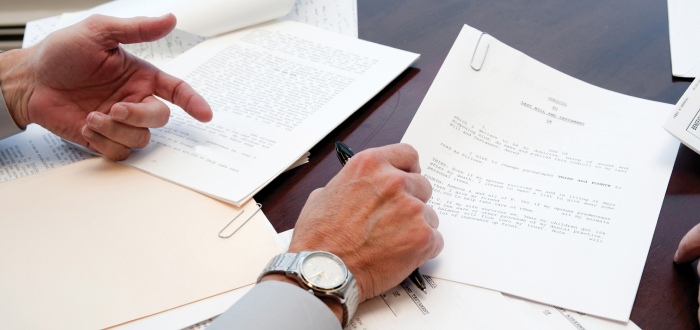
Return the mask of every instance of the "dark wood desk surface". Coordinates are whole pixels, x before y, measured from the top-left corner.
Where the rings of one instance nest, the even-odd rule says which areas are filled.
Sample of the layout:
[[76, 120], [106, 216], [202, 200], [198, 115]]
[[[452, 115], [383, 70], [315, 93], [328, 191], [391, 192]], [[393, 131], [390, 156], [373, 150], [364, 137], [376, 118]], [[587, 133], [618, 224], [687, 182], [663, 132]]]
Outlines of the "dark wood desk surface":
[[[673, 78], [671, 74], [667, 9], [665, 0], [491, 0], [358, 0], [360, 38], [421, 54], [421, 59], [370, 102], [330, 134], [311, 151], [310, 163], [284, 174], [255, 197], [263, 204], [266, 215], [279, 232], [292, 228], [310, 192], [325, 185], [341, 168], [333, 152], [333, 143], [341, 139], [357, 151], [399, 142], [428, 90], [463, 25], [467, 24], [491, 35], [537, 60], [578, 79], [609, 90], [651, 100], [675, 104], [692, 80]], [[632, 313], [631, 319], [643, 329], [698, 329], [698, 280], [692, 265], [674, 266], [672, 259], [678, 244], [684, 234], [700, 220], [700, 156], [682, 145], [671, 178]]]

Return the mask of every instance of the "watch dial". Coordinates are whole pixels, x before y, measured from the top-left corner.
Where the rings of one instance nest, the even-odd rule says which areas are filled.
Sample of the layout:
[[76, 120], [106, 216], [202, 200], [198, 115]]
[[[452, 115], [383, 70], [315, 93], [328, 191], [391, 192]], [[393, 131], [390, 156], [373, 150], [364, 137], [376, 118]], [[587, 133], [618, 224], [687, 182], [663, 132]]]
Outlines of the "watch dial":
[[303, 261], [301, 269], [302, 274], [306, 281], [318, 288], [323, 289], [333, 289], [338, 287], [344, 283], [347, 275], [346, 268], [343, 262], [335, 256], [327, 253], [321, 253], [317, 252], [309, 255]]

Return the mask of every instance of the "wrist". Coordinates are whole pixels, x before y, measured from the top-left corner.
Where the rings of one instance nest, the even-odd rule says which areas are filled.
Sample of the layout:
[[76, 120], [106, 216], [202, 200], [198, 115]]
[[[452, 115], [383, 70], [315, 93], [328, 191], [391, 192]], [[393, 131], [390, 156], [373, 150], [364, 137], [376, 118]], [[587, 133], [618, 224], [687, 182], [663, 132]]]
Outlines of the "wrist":
[[[338, 319], [341, 324], [343, 319], [343, 308], [340, 303], [332, 299], [328, 298], [323, 298], [317, 297], [324, 303], [328, 306]], [[272, 275], [268, 275], [262, 278], [259, 282], [270, 281], [279, 281], [288, 283], [299, 287], [303, 289], [300, 284], [296, 281], [288, 277], [283, 275], [274, 274]]]
[[31, 50], [27, 49], [15, 50], [0, 54], [0, 92], [2, 92], [6, 104], [12, 118], [19, 127], [25, 127], [31, 123], [28, 112], [28, 107], [29, 99], [33, 91], [31, 81], [31, 66], [30, 64]]

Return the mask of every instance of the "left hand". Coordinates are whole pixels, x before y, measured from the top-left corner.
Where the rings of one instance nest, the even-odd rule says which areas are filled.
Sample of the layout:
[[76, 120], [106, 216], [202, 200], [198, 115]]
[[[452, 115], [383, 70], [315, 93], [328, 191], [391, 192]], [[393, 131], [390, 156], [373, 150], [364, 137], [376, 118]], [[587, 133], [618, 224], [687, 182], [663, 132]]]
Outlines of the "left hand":
[[213, 114], [207, 102], [186, 83], [161, 71], [152, 65], [124, 51], [118, 44], [140, 43], [158, 40], [172, 31], [176, 24], [176, 18], [171, 14], [158, 18], [147, 18], [143, 17], [126, 19], [94, 15], [80, 23], [51, 34], [41, 43], [31, 48], [8, 52], [0, 56], [0, 86], [11, 114], [18, 126], [23, 127], [35, 122], [61, 137], [97, 151], [114, 160], [122, 160], [128, 157], [132, 148], [144, 148], [150, 140], [150, 128], [162, 127], [168, 122], [170, 113], [168, 106], [153, 95], [158, 96], [179, 106], [196, 119], [203, 122], [211, 121]]
[[[683, 238], [680, 243], [677, 251], [674, 257], [674, 262], [678, 264], [686, 263], [690, 263], [700, 258], [700, 224], [698, 224], [689, 231]], [[700, 274], [700, 264], [698, 264], [697, 272]], [[698, 312], [698, 318], [700, 321], [700, 309]], [[698, 299], [700, 300], [700, 296]]]

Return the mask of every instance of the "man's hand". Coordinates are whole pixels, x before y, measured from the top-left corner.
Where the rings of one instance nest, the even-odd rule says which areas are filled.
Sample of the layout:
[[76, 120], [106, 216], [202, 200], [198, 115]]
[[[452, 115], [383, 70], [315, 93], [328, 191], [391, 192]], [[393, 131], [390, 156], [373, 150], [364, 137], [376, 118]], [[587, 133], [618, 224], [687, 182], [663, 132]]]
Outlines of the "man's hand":
[[372, 298], [397, 285], [413, 271], [429, 259], [437, 256], [443, 248], [443, 239], [438, 230], [438, 215], [427, 203], [432, 193], [432, 188], [428, 180], [421, 175], [417, 152], [409, 145], [399, 144], [365, 151], [351, 158], [343, 169], [325, 188], [314, 191], [309, 198], [297, 222], [289, 251], [294, 252], [322, 250], [333, 253], [340, 257], [357, 279], [361, 301]]
[[[687, 263], [691, 263], [699, 258], [700, 258], [700, 224], [698, 224], [689, 231], [683, 238], [680, 243], [677, 251], [674, 257], [674, 262], [678, 264]], [[700, 264], [698, 264], [697, 272], [700, 274]], [[698, 312], [698, 318], [700, 321], [700, 309]]]
[[166, 36], [176, 26], [176, 18], [172, 14], [157, 18], [142, 18], [124, 19], [95, 15], [80, 23], [49, 35], [42, 43], [28, 49], [13, 51], [2, 55], [0, 63], [0, 85], [10, 112], [18, 125], [23, 128], [31, 123], [37, 123], [61, 137], [100, 152], [111, 159], [120, 160], [127, 158], [131, 148], [144, 148], [150, 140], [150, 128], [162, 127], [169, 121], [170, 109], [153, 95], [158, 96], [179, 106], [196, 119], [205, 122], [211, 121], [213, 114], [207, 102], [188, 85], [181, 80], [164, 73], [148, 63], [124, 51], [118, 45], [154, 41]]

